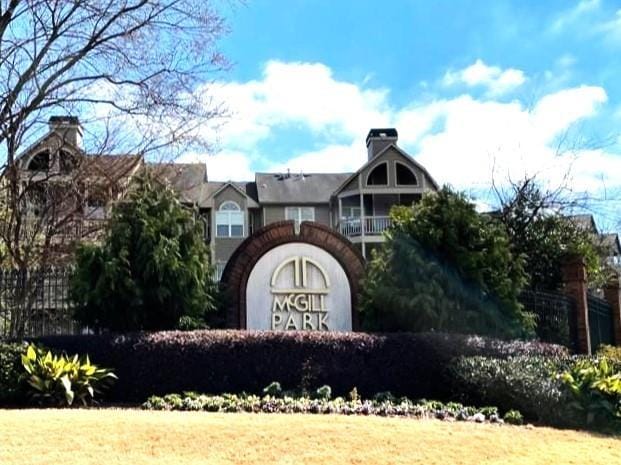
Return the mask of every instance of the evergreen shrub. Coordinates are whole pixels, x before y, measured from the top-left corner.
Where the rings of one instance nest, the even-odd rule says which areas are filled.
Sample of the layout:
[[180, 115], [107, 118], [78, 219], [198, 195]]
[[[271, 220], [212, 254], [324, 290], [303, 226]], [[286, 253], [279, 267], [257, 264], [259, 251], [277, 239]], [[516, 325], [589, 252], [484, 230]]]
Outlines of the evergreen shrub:
[[264, 387], [276, 378], [285, 386], [293, 386], [310, 391], [325, 385], [331, 386], [333, 395], [344, 396], [355, 386], [360, 395], [368, 397], [378, 392], [391, 391], [396, 395], [417, 398], [449, 399], [453, 394], [445, 378], [448, 365], [454, 357], [479, 355], [503, 358], [513, 354], [566, 355], [568, 351], [563, 347], [533, 342], [505, 341], [475, 336], [437, 333], [406, 333], [384, 334], [299, 332], [230, 331], [167, 332], [43, 337], [37, 341], [52, 349], [60, 349], [68, 353], [87, 353], [101, 365], [113, 368], [119, 379], [107, 397], [114, 401], [143, 402], [148, 396], [187, 391], [219, 393], [224, 392], [245, 392], [261, 394]]
[[14, 405], [20, 403], [24, 398], [24, 391], [20, 382], [20, 377], [23, 372], [21, 361], [21, 357], [26, 351], [26, 345], [18, 343], [8, 343], [0, 342], [0, 406]]

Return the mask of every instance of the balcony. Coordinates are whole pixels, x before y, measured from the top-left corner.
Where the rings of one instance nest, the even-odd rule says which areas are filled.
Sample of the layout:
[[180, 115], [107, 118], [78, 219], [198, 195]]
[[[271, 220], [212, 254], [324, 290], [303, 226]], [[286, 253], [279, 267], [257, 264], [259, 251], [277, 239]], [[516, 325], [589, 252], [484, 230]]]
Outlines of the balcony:
[[380, 236], [384, 231], [390, 227], [391, 221], [389, 216], [371, 216], [362, 218], [359, 217], [345, 218], [339, 223], [338, 228], [340, 233], [347, 237], [370, 236]]

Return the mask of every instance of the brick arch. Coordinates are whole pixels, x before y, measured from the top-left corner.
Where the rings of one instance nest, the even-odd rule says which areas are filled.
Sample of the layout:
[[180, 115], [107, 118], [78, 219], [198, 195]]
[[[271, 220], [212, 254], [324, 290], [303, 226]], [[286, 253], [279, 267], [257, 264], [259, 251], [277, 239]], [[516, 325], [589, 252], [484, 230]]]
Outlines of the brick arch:
[[227, 296], [226, 319], [226, 327], [245, 329], [246, 325], [246, 286], [251, 272], [258, 261], [264, 254], [278, 246], [285, 244], [298, 242], [314, 245], [324, 250], [334, 257], [343, 268], [348, 278], [350, 287], [352, 307], [352, 329], [357, 330], [359, 326], [358, 310], [358, 298], [360, 290], [360, 282], [364, 274], [365, 264], [361, 253], [355, 248], [351, 242], [337, 232], [324, 225], [313, 222], [303, 222], [300, 227], [300, 233], [296, 234], [294, 221], [282, 221], [269, 224], [259, 229], [240, 244], [229, 260], [223, 272], [221, 280], [221, 286]]

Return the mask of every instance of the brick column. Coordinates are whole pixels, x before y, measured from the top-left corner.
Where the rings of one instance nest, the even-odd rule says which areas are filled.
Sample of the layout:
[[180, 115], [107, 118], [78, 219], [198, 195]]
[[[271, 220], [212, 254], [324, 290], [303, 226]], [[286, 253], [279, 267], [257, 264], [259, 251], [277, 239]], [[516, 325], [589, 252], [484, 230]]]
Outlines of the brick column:
[[565, 294], [573, 298], [575, 302], [576, 317], [575, 324], [577, 342], [576, 347], [579, 353], [591, 354], [591, 346], [588, 313], [587, 288], [586, 268], [584, 261], [581, 257], [573, 257], [566, 262], [562, 267], [562, 272]]
[[609, 279], [604, 289], [604, 296], [606, 301], [611, 305], [612, 311], [614, 341], [616, 346], [621, 346], [621, 301], [620, 280], [619, 276], [616, 272], [611, 279]]

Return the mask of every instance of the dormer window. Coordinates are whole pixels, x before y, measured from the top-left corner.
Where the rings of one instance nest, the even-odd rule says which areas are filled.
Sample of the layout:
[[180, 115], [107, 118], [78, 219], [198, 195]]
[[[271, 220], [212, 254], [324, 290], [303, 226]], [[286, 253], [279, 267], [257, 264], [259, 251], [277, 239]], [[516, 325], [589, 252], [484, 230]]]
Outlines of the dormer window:
[[49, 170], [50, 166], [50, 156], [49, 151], [45, 150], [34, 155], [28, 164], [27, 169], [31, 171], [45, 171]]
[[244, 214], [241, 210], [239, 205], [232, 201], [226, 201], [221, 204], [219, 209], [216, 213], [216, 237], [244, 237]]
[[413, 171], [409, 167], [402, 163], [396, 161], [396, 179], [397, 185], [401, 186], [412, 185], [418, 185], [417, 177]]
[[368, 174], [367, 180], [367, 185], [372, 186], [388, 186], [388, 167], [386, 162], [379, 164]]

